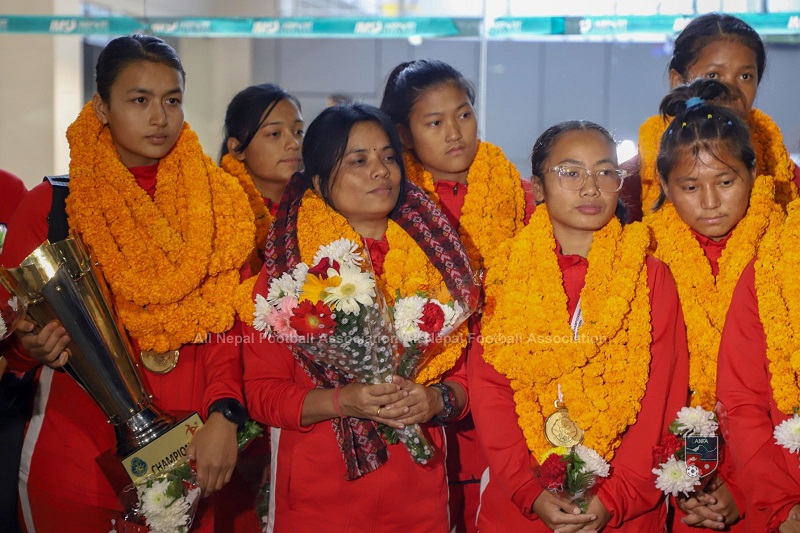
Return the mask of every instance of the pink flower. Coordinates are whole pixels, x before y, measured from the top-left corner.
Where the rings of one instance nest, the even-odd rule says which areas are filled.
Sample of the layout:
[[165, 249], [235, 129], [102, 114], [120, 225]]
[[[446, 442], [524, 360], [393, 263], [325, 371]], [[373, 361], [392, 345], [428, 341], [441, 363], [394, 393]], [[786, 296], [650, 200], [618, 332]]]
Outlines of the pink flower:
[[270, 306], [267, 311], [265, 318], [266, 322], [279, 337], [290, 338], [298, 334], [290, 324], [290, 319], [293, 315], [292, 311], [298, 304], [297, 298], [290, 296], [286, 296], [281, 299], [277, 308]]

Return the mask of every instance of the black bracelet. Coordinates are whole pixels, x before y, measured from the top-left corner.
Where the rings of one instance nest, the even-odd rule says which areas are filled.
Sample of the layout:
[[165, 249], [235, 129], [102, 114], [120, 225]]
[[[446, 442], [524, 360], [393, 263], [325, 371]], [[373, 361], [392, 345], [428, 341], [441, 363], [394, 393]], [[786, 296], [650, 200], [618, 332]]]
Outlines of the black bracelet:
[[238, 400], [231, 398], [223, 398], [212, 403], [208, 411], [208, 416], [215, 412], [221, 413], [227, 420], [236, 424], [237, 426], [237, 431], [241, 431], [247, 421], [249, 416], [247, 410]]
[[444, 383], [437, 383], [430, 386], [440, 390], [442, 395], [444, 409], [442, 413], [435, 416], [433, 420], [438, 424], [445, 425], [448, 419], [452, 417], [454, 413], [457, 401], [454, 389], [450, 386]]

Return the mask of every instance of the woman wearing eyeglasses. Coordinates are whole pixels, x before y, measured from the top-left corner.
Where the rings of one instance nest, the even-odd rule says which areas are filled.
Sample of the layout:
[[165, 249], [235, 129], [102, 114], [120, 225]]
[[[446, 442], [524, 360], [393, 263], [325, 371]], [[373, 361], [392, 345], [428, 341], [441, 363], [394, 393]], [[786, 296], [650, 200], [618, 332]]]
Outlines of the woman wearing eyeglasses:
[[[472, 410], [480, 440], [489, 461], [488, 475], [484, 477], [478, 526], [481, 533], [508, 531], [656, 531], [664, 529], [666, 514], [661, 492], [653, 485], [651, 452], [667, 429], [675, 413], [685, 402], [688, 368], [684, 324], [675, 286], [667, 267], [646, 253], [650, 243], [648, 229], [639, 223], [623, 228], [618, 196], [625, 174], [618, 169], [614, 140], [604, 128], [591, 122], [575, 121], [557, 124], [540, 135], [531, 155], [534, 193], [541, 203], [522, 232], [499, 247], [490, 260], [486, 280], [486, 307], [480, 348], [468, 361]], [[589, 491], [571, 493], [566, 481], [564, 456], [571, 450], [584, 461], [594, 481]]]

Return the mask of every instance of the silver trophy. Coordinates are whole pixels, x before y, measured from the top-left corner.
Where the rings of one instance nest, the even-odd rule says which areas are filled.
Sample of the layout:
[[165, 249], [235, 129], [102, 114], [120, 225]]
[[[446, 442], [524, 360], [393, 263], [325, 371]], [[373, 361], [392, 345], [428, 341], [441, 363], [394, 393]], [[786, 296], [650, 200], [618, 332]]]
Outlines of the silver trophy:
[[41, 327], [57, 319], [67, 331], [71, 339], [67, 347], [70, 354], [66, 370], [98, 404], [115, 428], [118, 456], [125, 457], [146, 446], [171, 430], [175, 424], [175, 418], [153, 404], [143, 385], [132, 357], [133, 351], [131, 343], [111, 305], [111, 297], [101, 273], [92, 262], [90, 254], [78, 236], [73, 234], [65, 240], [54, 243], [46, 241], [35, 250], [17, 268], [0, 268], [0, 281], [27, 309], [28, 317]]

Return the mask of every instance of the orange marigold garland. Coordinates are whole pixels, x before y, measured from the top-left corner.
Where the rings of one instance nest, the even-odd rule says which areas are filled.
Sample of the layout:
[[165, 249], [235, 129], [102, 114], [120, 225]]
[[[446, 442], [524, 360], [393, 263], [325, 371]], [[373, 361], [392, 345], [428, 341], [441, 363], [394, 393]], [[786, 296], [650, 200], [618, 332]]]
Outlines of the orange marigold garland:
[[769, 228], [780, 224], [783, 219], [782, 209], [774, 200], [774, 184], [772, 176], [758, 176], [755, 181], [746, 215], [733, 230], [718, 263], [720, 273], [715, 277], [700, 245], [688, 226], [678, 215], [672, 203], [668, 202], [657, 211], [645, 219], [653, 232], [655, 250], [654, 255], [670, 268], [676, 283], [686, 324], [690, 362], [689, 383], [692, 392], [691, 405], [713, 410], [716, 403], [716, 380], [717, 360], [722, 330], [735, 287], [744, 268], [756, 255], [759, 244]]
[[[786, 149], [780, 129], [769, 116], [753, 107], [748, 118], [752, 143], [756, 153], [757, 175], [772, 175], [775, 183], [775, 200], [783, 207], [799, 195], [793, 182], [795, 165]], [[643, 210], [647, 216], [653, 205], [660, 196], [661, 188], [656, 164], [661, 138], [671, 121], [663, 119], [660, 115], [649, 117], [640, 127], [639, 138], [640, 171], [642, 187], [641, 197]]]
[[143, 350], [168, 351], [190, 342], [202, 342], [208, 334], [227, 330], [233, 325], [234, 295], [239, 285], [239, 268], [252, 248], [254, 231], [253, 218], [244, 191], [234, 178], [220, 169], [204, 154], [195, 133], [185, 123], [174, 147], [159, 163], [155, 196], [152, 200], [120, 160], [109, 131], [96, 117], [90, 101], [67, 131], [70, 148], [70, 194], [66, 200], [70, 227], [79, 233], [92, 250], [114, 295], [122, 321]]
[[273, 221], [273, 217], [265, 204], [262, 196], [255, 185], [243, 162], [236, 159], [229, 153], [224, 155], [221, 161], [221, 166], [223, 170], [236, 177], [247, 195], [255, 220], [255, 238], [254, 249], [248, 259], [252, 272], [257, 273], [260, 268], [261, 263], [259, 252], [263, 250], [270, 227]]
[[[403, 296], [415, 295], [420, 291], [446, 304], [453, 300], [440, 273], [410, 235], [393, 221], [389, 219], [386, 237], [389, 247], [383, 266], [383, 274], [377, 278], [376, 282], [388, 304], [392, 305], [398, 292]], [[342, 237], [361, 244], [362, 239], [343, 216], [328, 206], [320, 196], [310, 190], [304, 194], [298, 217], [297, 232], [301, 260], [310, 266], [318, 249]], [[434, 383], [441, 379], [442, 374], [453, 367], [466, 345], [469, 336], [466, 321], [449, 337], [459, 341], [442, 344], [416, 376], [415, 381], [424, 384]], [[365, 257], [369, 254], [362, 246], [361, 252]]]
[[755, 286], [758, 297], [758, 311], [765, 333], [773, 396], [780, 411], [787, 414], [792, 414], [800, 399], [800, 335], [796, 329], [800, 319], [800, 285], [797, 281], [797, 273], [800, 266], [800, 251], [796, 245], [800, 240], [800, 199], [789, 203], [787, 217], [784, 223], [769, 230], [761, 245], [755, 265]]
[[581, 299], [584, 320], [578, 341], [573, 341], [562, 275], [554, 251], [556, 242], [545, 204], [537, 208], [528, 225], [518, 235], [499, 246], [490, 262], [486, 280], [486, 312], [483, 322], [484, 359], [511, 381], [520, 426], [530, 451], [537, 457], [552, 447], [545, 438], [544, 421], [555, 409], [553, 403], [561, 386], [571, 416], [585, 432], [585, 444], [610, 461], [625, 431], [637, 418], [649, 377], [651, 332], [649, 291], [645, 261], [649, 238], [647, 227], [635, 223], [623, 229], [615, 218], [595, 234], [588, 257], [589, 266]]
[[[460, 235], [475, 271], [485, 267], [485, 258], [495, 253], [497, 244], [513, 236], [521, 230], [524, 224], [525, 208], [525, 198], [520, 179], [520, 174], [499, 148], [483, 140], [478, 146], [478, 150], [467, 174], [467, 190], [458, 229]], [[435, 191], [435, 184], [431, 173], [424, 169], [421, 163], [410, 154], [404, 152], [404, 163], [408, 179], [419, 186], [439, 205], [440, 201]]]

